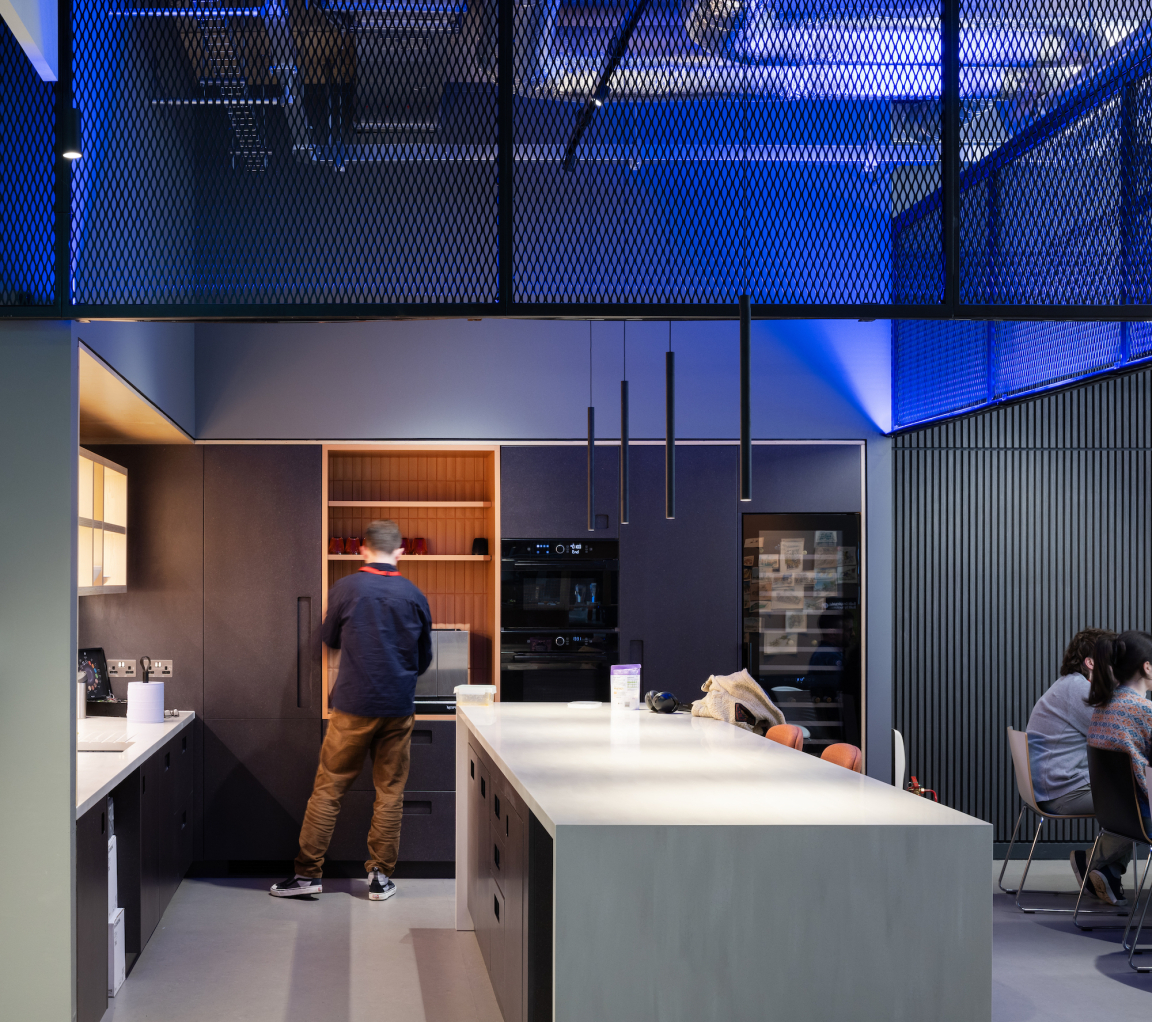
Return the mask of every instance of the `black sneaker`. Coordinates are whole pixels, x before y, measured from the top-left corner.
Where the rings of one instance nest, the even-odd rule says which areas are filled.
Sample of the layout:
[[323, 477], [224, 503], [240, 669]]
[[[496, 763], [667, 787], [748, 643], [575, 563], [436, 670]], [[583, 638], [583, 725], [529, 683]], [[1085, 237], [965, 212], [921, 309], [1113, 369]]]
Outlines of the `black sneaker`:
[[368, 874], [369, 884], [369, 900], [379, 901], [388, 899], [396, 893], [396, 886], [391, 879], [378, 870], [374, 869]]
[[1083, 888], [1087, 862], [1087, 853], [1083, 850], [1075, 850], [1070, 853], [1070, 864], [1075, 877], [1078, 888]]
[[294, 875], [270, 887], [269, 893], [276, 897], [296, 897], [322, 893], [322, 882], [320, 878], [311, 878]]
[[1092, 886], [1094, 892], [1099, 899], [1115, 906], [1123, 906], [1127, 904], [1121, 879], [1105, 869], [1094, 869], [1089, 874], [1089, 882]]

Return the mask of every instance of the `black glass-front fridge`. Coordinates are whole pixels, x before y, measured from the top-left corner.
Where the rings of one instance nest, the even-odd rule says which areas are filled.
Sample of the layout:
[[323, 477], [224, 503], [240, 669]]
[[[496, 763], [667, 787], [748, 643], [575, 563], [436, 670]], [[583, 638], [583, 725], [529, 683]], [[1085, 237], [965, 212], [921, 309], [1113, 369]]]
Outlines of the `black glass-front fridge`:
[[841, 741], [861, 746], [862, 676], [861, 641], [862, 599], [859, 513], [750, 514], [743, 514], [742, 603], [745, 665], [789, 722], [805, 729], [804, 751], [819, 756], [827, 746]]

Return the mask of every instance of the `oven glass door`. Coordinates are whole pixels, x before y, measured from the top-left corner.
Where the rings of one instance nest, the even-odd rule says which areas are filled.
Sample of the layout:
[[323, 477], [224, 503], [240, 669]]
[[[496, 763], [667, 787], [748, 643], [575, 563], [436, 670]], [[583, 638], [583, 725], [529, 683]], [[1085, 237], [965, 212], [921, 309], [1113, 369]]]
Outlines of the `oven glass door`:
[[539, 563], [523, 562], [505, 562], [502, 573], [501, 600], [501, 627], [507, 629], [536, 629], [615, 628], [617, 624], [617, 573], [614, 562], [586, 561], [567, 564], [555, 561]]

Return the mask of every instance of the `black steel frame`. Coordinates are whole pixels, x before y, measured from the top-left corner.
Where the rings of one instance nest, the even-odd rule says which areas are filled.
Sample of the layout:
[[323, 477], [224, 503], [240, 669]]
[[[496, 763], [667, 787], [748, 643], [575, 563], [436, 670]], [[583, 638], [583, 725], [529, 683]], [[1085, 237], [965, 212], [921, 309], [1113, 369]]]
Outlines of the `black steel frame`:
[[[514, 132], [513, 109], [515, 0], [498, 0], [498, 218], [499, 300], [490, 303], [144, 304], [74, 304], [68, 291], [71, 177], [70, 164], [60, 156], [61, 112], [72, 104], [73, 29], [71, 0], [59, 0], [60, 79], [56, 86], [55, 299], [52, 305], [0, 307], [0, 319], [73, 319], [126, 318], [177, 321], [349, 321], [383, 319], [480, 318], [603, 320], [738, 320], [741, 285], [734, 283], [731, 303], [630, 303], [612, 302], [516, 303], [511, 270], [514, 260]], [[876, 319], [1090, 321], [1152, 321], [1152, 305], [1020, 305], [966, 304], [960, 300], [959, 196], [982, 176], [994, 176], [1005, 160], [1045, 129], [1046, 122], [1068, 111], [1055, 111], [1032, 126], [1022, 138], [965, 171], [961, 171], [959, 74], [960, 0], [942, 0], [942, 98], [941, 189], [901, 215], [902, 222], [921, 215], [934, 204], [941, 207], [944, 294], [942, 302], [926, 305], [883, 303], [829, 304], [751, 304], [750, 317], [757, 320], [819, 318], [872, 321]], [[1129, 210], [1122, 210], [1121, 237], [1127, 243]], [[995, 189], [989, 189], [989, 218], [996, 217]], [[1094, 92], [1076, 101], [1085, 105], [1098, 98]]]

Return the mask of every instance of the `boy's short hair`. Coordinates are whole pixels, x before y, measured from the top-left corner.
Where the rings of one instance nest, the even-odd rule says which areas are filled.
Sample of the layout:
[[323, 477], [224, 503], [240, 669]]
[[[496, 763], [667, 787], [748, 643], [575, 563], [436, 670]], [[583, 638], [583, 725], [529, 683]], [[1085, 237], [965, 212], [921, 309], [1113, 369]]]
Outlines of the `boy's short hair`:
[[402, 534], [396, 522], [391, 520], [375, 520], [365, 528], [363, 544], [370, 549], [381, 553], [390, 554], [400, 547], [402, 542]]
[[1116, 639], [1116, 633], [1106, 629], [1090, 628], [1079, 631], [1072, 639], [1065, 650], [1060, 670], [1060, 676], [1078, 673], [1088, 678], [1088, 673], [1084, 665], [1084, 659], [1095, 656], [1094, 650], [1097, 640], [1102, 639], [1112, 640]]

